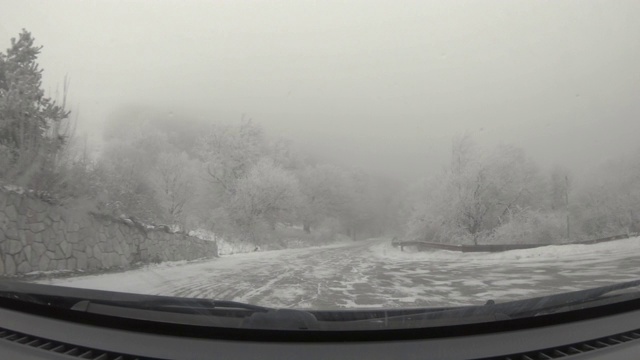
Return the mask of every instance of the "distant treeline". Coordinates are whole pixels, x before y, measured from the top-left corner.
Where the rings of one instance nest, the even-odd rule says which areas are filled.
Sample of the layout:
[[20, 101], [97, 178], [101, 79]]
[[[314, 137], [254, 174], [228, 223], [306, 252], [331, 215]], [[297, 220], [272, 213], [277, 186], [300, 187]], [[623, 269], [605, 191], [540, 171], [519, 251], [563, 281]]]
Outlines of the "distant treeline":
[[640, 153], [597, 167], [587, 179], [574, 179], [566, 168], [556, 167], [544, 173], [526, 154], [521, 148], [509, 145], [498, 146], [493, 149], [481, 149], [469, 135], [456, 137], [452, 143], [450, 163], [445, 168], [414, 188], [407, 197], [413, 200], [408, 211], [408, 239], [457, 244], [508, 244], [555, 243], [588, 239], [623, 233], [630, 233], [640, 231]]
[[450, 163], [444, 169], [433, 172], [430, 178], [408, 186], [358, 170], [320, 162], [293, 147], [288, 140], [269, 137], [259, 125], [247, 118], [225, 123], [217, 119], [195, 121], [182, 114], [161, 112], [149, 108], [130, 106], [115, 111], [107, 121], [104, 134], [104, 147], [97, 156], [90, 151], [90, 145], [75, 136], [65, 104], [67, 81], [60, 102], [45, 96], [41, 87], [42, 71], [36, 63], [40, 50], [29, 32], [23, 31], [6, 52], [0, 54], [0, 179], [3, 183], [21, 186], [36, 191], [54, 193], [72, 206], [74, 202], [91, 203], [101, 211], [117, 216], [133, 216], [146, 222], [212, 230], [218, 234], [259, 244], [277, 243], [288, 237], [304, 237], [309, 241], [327, 241], [342, 235], [357, 239], [397, 233], [407, 238], [446, 243], [511, 243], [556, 242], [639, 230], [640, 192], [640, 156], [634, 156], [605, 165], [589, 179], [573, 179], [567, 170], [559, 167], [544, 173], [518, 146], [505, 146], [482, 150], [469, 136], [460, 136], [452, 142]]

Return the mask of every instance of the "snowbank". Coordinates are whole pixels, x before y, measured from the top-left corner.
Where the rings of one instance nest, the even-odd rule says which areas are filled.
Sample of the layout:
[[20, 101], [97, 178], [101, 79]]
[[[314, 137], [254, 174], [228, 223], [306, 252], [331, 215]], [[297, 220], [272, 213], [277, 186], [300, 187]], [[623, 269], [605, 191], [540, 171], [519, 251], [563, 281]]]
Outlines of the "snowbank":
[[218, 236], [213, 232], [201, 229], [197, 229], [189, 232], [189, 235], [197, 237], [204, 240], [216, 241], [218, 248], [218, 255], [222, 256], [227, 255], [260, 251], [262, 249], [256, 245], [249, 242], [234, 242], [228, 241], [222, 237]]
[[513, 250], [494, 253], [466, 253], [443, 250], [435, 250], [422, 252], [402, 251], [398, 248], [394, 248], [389, 241], [371, 247], [372, 254], [380, 258], [411, 261], [420, 260], [427, 261], [431, 260], [464, 262], [469, 261], [497, 261], [501, 262], [510, 261], [526, 262], [531, 261], [564, 261], [568, 259], [585, 258], [610, 258], [618, 256], [625, 257], [632, 253], [640, 253], [640, 237], [628, 238], [630, 239], [619, 240], [596, 244], [551, 245], [530, 249]]
[[[288, 249], [313, 248], [331, 246], [340, 246], [353, 241], [349, 238], [340, 234], [330, 235], [318, 232], [312, 235], [304, 233], [302, 227], [294, 226], [281, 227], [278, 229], [282, 232], [279, 235], [283, 243], [261, 246], [248, 241], [231, 241], [215, 234], [213, 232], [201, 229], [190, 231], [188, 235], [197, 237], [204, 240], [216, 241], [218, 248], [218, 254], [221, 256], [256, 252], [273, 251]], [[332, 241], [327, 241], [328, 237]]]

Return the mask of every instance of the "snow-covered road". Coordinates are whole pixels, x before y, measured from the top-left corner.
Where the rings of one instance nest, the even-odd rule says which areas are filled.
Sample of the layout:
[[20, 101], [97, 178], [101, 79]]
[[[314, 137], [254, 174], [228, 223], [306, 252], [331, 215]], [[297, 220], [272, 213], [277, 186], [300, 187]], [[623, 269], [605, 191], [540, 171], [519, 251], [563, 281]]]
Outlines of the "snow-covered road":
[[443, 251], [407, 253], [391, 247], [389, 239], [378, 239], [327, 247], [288, 250], [234, 255], [205, 261], [188, 263], [182, 262], [160, 264], [126, 272], [39, 281], [48, 284], [129, 292], [233, 300], [268, 306], [325, 309], [364, 307], [404, 307], [482, 304], [491, 298], [498, 302], [592, 287], [640, 278], [640, 237], [601, 244], [556, 246], [491, 254], [487, 253], [466, 254]]

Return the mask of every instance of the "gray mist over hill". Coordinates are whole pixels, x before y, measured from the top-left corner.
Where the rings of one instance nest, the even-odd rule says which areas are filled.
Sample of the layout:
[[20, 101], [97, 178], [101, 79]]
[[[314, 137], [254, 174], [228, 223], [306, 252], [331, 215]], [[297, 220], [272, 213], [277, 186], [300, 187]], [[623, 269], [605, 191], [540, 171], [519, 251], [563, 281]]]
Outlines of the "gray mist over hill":
[[428, 175], [449, 159], [452, 137], [467, 132], [481, 144], [517, 144], [544, 167], [560, 164], [579, 173], [603, 161], [632, 151], [637, 145], [640, 86], [639, 3], [634, 1], [599, 2], [593, 1], [538, 2], [468, 1], [275, 1], [271, 2], [241, 1], [192, 2], [152, 1], [60, 1], [43, 3], [28, 1], [3, 1], [0, 16], [0, 38], [5, 49], [22, 27], [32, 32], [38, 43], [44, 45], [40, 62], [45, 71], [45, 88], [54, 94], [67, 74], [70, 79], [69, 106], [77, 117], [78, 133], [88, 133], [95, 145], [103, 141], [102, 132], [106, 119], [132, 104], [204, 122], [238, 122], [243, 114], [263, 126], [270, 135], [287, 138], [321, 158], [401, 179], [411, 179]]

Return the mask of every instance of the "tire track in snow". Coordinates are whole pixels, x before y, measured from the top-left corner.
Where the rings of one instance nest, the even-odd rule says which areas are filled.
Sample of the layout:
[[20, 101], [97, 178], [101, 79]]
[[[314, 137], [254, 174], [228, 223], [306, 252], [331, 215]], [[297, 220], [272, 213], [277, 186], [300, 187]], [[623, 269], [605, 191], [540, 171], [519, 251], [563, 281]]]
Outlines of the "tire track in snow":
[[640, 239], [626, 249], [616, 249], [613, 253], [581, 254], [560, 259], [549, 257], [521, 260], [515, 257], [494, 260], [491, 255], [478, 254], [473, 257], [451, 253], [409, 254], [390, 247], [387, 240], [372, 240], [336, 247], [300, 249], [233, 255], [199, 263], [149, 267], [117, 274], [109, 274], [52, 280], [47, 283], [70, 286], [142, 293], [241, 301], [267, 306], [334, 309], [348, 307], [403, 307], [483, 304], [489, 299], [505, 301], [566, 291], [577, 290], [640, 277]]

